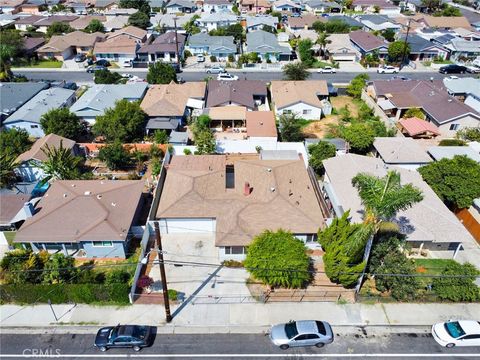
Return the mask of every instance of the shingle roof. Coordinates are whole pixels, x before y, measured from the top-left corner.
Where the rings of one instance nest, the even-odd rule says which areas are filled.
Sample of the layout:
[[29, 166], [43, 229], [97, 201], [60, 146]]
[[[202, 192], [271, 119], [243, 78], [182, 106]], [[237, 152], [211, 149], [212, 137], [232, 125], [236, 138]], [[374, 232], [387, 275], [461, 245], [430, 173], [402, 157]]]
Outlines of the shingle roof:
[[374, 141], [373, 145], [385, 163], [394, 165], [395, 164], [407, 164], [411, 163], [416, 164], [425, 164], [432, 161], [426, 152], [414, 139], [406, 137], [377, 137]]
[[389, 8], [396, 8], [397, 6], [386, 0], [353, 0], [353, 6], [379, 6], [379, 7], [384, 9]]
[[[215, 155], [191, 156], [174, 156], [169, 166], [159, 206], [156, 213], [156, 218], [216, 218], [216, 246], [244, 246], [249, 244], [254, 236], [268, 229], [275, 230], [281, 228], [303, 234], [316, 233], [323, 224], [323, 217], [309, 178], [302, 160], [239, 160], [234, 162], [235, 189], [226, 189], [226, 157], [222, 155]], [[251, 190], [248, 196], [243, 195], [246, 182]]]
[[456, 156], [466, 156], [475, 161], [480, 163], [480, 154], [474, 151], [471, 147], [467, 146], [435, 146], [428, 148], [428, 152], [432, 157], [432, 158], [438, 161], [445, 158], [448, 159], [452, 159]]
[[27, 82], [25, 83], [0, 83], [0, 110], [2, 114], [11, 114], [42, 90], [48, 87], [47, 83], [41, 82]]
[[93, 47], [96, 42], [106, 37], [106, 35], [99, 32], [89, 34], [82, 31], [75, 31], [70, 33], [61, 35], [53, 35], [49, 42], [37, 50], [37, 52], [62, 52], [71, 47]]
[[136, 39], [132, 38], [127, 35], [120, 35], [113, 38], [110, 38], [104, 41], [98, 42], [95, 45], [94, 50], [94, 54], [122, 54], [135, 55], [137, 50], [139, 46]]
[[350, 40], [363, 50], [367, 52], [377, 49], [381, 47], [387, 47], [388, 45], [384, 40], [368, 32], [361, 30], [357, 30], [350, 33]]
[[443, 79], [443, 83], [448, 91], [453, 94], [468, 94], [472, 93], [476, 94], [480, 94], [480, 79], [472, 78], [474, 77], [453, 79], [447, 77]]
[[427, 24], [429, 27], [436, 28], [459, 28], [472, 29], [471, 25], [467, 19], [463, 16], [455, 17], [435, 16], [423, 15], [419, 15], [420, 20]]
[[224, 106], [214, 107], [206, 109], [206, 114], [213, 120], [246, 120], [247, 110], [244, 106], [239, 106], [232, 105], [228, 106]]
[[229, 22], [234, 23], [238, 21], [238, 16], [234, 14], [223, 12], [219, 12], [221, 13], [203, 13], [201, 17], [196, 21], [201, 22]]
[[386, 16], [382, 15], [367, 14], [365, 15], [359, 15], [358, 18], [362, 21], [368, 21], [374, 24], [379, 25], [386, 23], [397, 24], [393, 20]]
[[[412, 54], [423, 53], [427, 51], [435, 53], [439, 52], [438, 51], [437, 49], [431, 49], [434, 47], [442, 47], [439, 45], [437, 45], [417, 35], [414, 34], [410, 34], [408, 38], [408, 43], [410, 46], [410, 53]], [[399, 39], [403, 40], [406, 38], [402, 35]]]
[[475, 53], [475, 54], [480, 52], [480, 41], [472, 41], [466, 40], [459, 38], [455, 38], [450, 40], [450, 42], [446, 43], [445, 46], [452, 50], [460, 52], [468, 52]]
[[249, 108], [255, 108], [254, 95], [267, 96], [267, 89], [265, 81], [255, 80], [222, 81], [213, 80], [208, 83], [207, 107], [213, 107], [221, 105], [225, 103], [234, 103], [245, 106]]
[[246, 16], [246, 24], [247, 28], [248, 28], [260, 25], [265, 25], [277, 28], [276, 27], [278, 23], [278, 18], [270, 15], [264, 15], [260, 16]]
[[312, 8], [333, 8], [342, 9], [342, 6], [339, 4], [333, 1], [315, 0], [310, 0], [306, 2], [306, 6], [307, 5]]
[[188, 42], [189, 46], [209, 46], [211, 51], [213, 50], [225, 48], [233, 52], [236, 52], [237, 48], [233, 41], [234, 40], [233, 36], [211, 36], [205, 33], [199, 33], [190, 36]]
[[5, 194], [1, 193], [0, 196], [0, 225], [10, 225], [12, 221], [22, 208], [23, 208], [24, 204], [30, 200], [30, 195], [20, 194]]
[[325, 18], [321, 16], [314, 15], [312, 14], [306, 13], [301, 16], [297, 17], [288, 17], [288, 25], [293, 28], [305, 28], [303, 27], [311, 28], [314, 22], [318, 21], [322, 22], [326, 22], [329, 21]]
[[86, 28], [90, 23], [93, 20], [98, 20], [102, 23], [106, 21], [106, 17], [103, 15], [88, 15], [79, 18], [71, 22], [70, 25], [73, 28], [77, 30], [82, 30]]
[[186, 35], [181, 34], [177, 34], [177, 37], [175, 36], [175, 32], [167, 32], [157, 37], [152, 43], [143, 46], [136, 52], [139, 53], [176, 52], [177, 47], [176, 43], [178, 42], [179, 49], [184, 47], [186, 39]]
[[287, 54], [291, 54], [291, 49], [287, 47], [279, 45], [276, 35], [262, 30], [258, 30], [247, 33], [246, 38], [247, 48], [247, 52], [255, 52], [259, 54], [269, 54], [274, 53]]
[[15, 242], [58, 242], [77, 243], [81, 241], [125, 241], [129, 230], [133, 222], [138, 205], [140, 201], [143, 188], [143, 181], [136, 181], [124, 180], [120, 181], [110, 180], [56, 180], [50, 187], [37, 205], [38, 212], [32, 217], [26, 220], [15, 237]]
[[326, 80], [309, 80], [307, 81], [271, 81], [271, 88], [272, 100], [278, 109], [280, 109], [301, 102], [317, 107], [321, 108], [322, 104], [318, 97], [319, 96], [328, 96], [328, 88]]
[[147, 33], [147, 31], [143, 29], [133, 26], [128, 26], [121, 29], [120, 29], [108, 34], [108, 39], [113, 39], [116, 37], [122, 37], [126, 36], [134, 38], [141, 40], [146, 37]]
[[17, 163], [26, 162], [31, 160], [44, 161], [48, 159], [47, 155], [41, 150], [47, 146], [55, 148], [59, 148], [61, 144], [64, 149], [68, 149], [72, 150], [75, 146], [76, 142], [67, 138], [62, 137], [55, 134], [49, 134], [35, 141], [31, 148], [17, 157]]
[[67, 15], [54, 15], [46, 17], [40, 20], [35, 23], [35, 26], [50, 26], [52, 23], [57, 22], [69, 23], [77, 19], [78, 17], [79, 16]]
[[246, 111], [246, 119], [247, 135], [250, 137], [272, 137], [277, 138], [277, 131], [274, 113], [271, 111]]

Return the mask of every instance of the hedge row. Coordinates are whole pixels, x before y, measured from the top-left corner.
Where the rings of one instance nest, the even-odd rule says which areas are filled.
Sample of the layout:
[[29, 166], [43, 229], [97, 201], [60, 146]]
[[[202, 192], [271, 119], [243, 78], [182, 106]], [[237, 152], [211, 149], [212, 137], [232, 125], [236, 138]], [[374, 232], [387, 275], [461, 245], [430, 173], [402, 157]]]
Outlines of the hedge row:
[[11, 303], [22, 304], [47, 303], [49, 298], [53, 304], [58, 304], [72, 302], [77, 303], [111, 305], [124, 305], [129, 304], [129, 300], [128, 295], [131, 287], [124, 283], [119, 283], [115, 284], [26, 284], [22, 284], [0, 285], [0, 304]]

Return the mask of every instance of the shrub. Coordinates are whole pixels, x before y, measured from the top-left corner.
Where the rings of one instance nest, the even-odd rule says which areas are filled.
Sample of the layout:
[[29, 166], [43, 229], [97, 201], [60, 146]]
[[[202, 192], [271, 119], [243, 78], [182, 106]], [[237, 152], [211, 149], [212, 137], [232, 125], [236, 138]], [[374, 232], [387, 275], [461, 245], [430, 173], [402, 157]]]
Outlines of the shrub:
[[442, 277], [434, 278], [433, 281], [432, 287], [436, 294], [442, 299], [453, 301], [463, 301], [474, 302], [480, 300], [480, 289], [474, 282], [476, 278], [480, 273], [473, 265], [468, 263], [464, 264], [461, 264], [454, 262], [448, 264], [442, 273], [442, 275], [451, 276], [465, 276], [463, 277]]
[[176, 301], [178, 297], [178, 291], [173, 289], [168, 289], [168, 296], [169, 300], [174, 301]]
[[153, 283], [153, 279], [147, 275], [142, 275], [137, 281], [137, 286], [140, 288], [146, 288], [152, 285]]
[[187, 58], [192, 56], [191, 52], [188, 50], [184, 50], [184, 58], [187, 59]]
[[130, 274], [125, 270], [121, 269], [118, 269], [107, 272], [105, 276], [105, 284], [125, 283], [129, 283], [128, 282], [130, 278]]
[[463, 129], [458, 131], [456, 135], [459, 139], [462, 139], [466, 141], [476, 141], [480, 142], [480, 128], [465, 128]]
[[156, 130], [154, 133], [154, 142], [158, 144], [167, 144], [169, 139], [169, 137], [166, 132], [165, 130]]
[[192, 153], [190, 149], [186, 148], [183, 150], [184, 155], [191, 155]]
[[466, 144], [463, 140], [457, 139], [444, 139], [439, 142], [439, 146], [466, 146]]
[[210, 60], [212, 63], [217, 62], [217, 60], [216, 56], [212, 55], [210, 56]]
[[310, 155], [309, 161], [309, 165], [313, 168], [315, 172], [319, 175], [323, 174], [324, 169], [323, 164], [323, 160], [336, 156], [336, 149], [335, 145], [325, 141], [320, 141], [316, 144], [308, 145], [308, 151]]
[[228, 56], [228, 61], [231, 63], [235, 62], [235, 58], [234, 55], [230, 54]]
[[222, 262], [222, 265], [226, 267], [235, 268], [243, 268], [244, 266], [243, 262], [234, 260], [226, 260]]

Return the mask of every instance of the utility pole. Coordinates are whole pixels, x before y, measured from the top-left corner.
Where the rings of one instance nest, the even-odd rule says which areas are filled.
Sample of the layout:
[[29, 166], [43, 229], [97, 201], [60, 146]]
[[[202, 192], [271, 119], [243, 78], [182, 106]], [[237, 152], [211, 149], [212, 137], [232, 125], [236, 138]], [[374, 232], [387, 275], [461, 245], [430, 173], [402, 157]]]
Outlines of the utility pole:
[[172, 19], [174, 20], [175, 36], [176, 54], [178, 70], [180, 71], [180, 61], [179, 56], [178, 39], [177, 28], [177, 24], [176, 22], [178, 18], [176, 16]]
[[410, 27], [411, 19], [409, 19], [408, 22], [407, 26], [407, 30], [406, 34], [404, 47], [403, 51], [402, 60], [400, 65], [399, 70], [402, 70], [405, 59], [407, 47], [408, 47], [408, 39]]
[[155, 235], [156, 239], [156, 249], [158, 254], [162, 286], [166, 318], [167, 323], [172, 322], [172, 317], [170, 311], [167, 282], [166, 278], [164, 262], [162, 245], [160, 232], [158, 222], [154, 222]]

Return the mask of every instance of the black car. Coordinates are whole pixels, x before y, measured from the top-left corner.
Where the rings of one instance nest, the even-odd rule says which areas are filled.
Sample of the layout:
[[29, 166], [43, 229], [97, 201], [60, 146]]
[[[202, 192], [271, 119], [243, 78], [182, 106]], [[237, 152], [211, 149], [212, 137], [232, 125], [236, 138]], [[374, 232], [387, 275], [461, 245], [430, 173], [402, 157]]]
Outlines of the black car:
[[109, 61], [105, 59], [101, 59], [97, 60], [95, 64], [101, 66], [107, 67], [111, 65]]
[[462, 73], [462, 74], [466, 72], [467, 70], [468, 69], [464, 66], [453, 64], [451, 64], [440, 68], [439, 71], [439, 72], [443, 74]]
[[108, 69], [104, 66], [98, 65], [94, 65], [86, 69], [87, 73], [94, 73], [96, 71], [104, 70]]
[[106, 351], [110, 348], [131, 348], [135, 351], [139, 351], [143, 348], [151, 345], [151, 343], [153, 332], [153, 328], [149, 326], [129, 325], [118, 325], [114, 327], [105, 327], [100, 329], [97, 333], [95, 340], [94, 346], [98, 348], [102, 351]]

